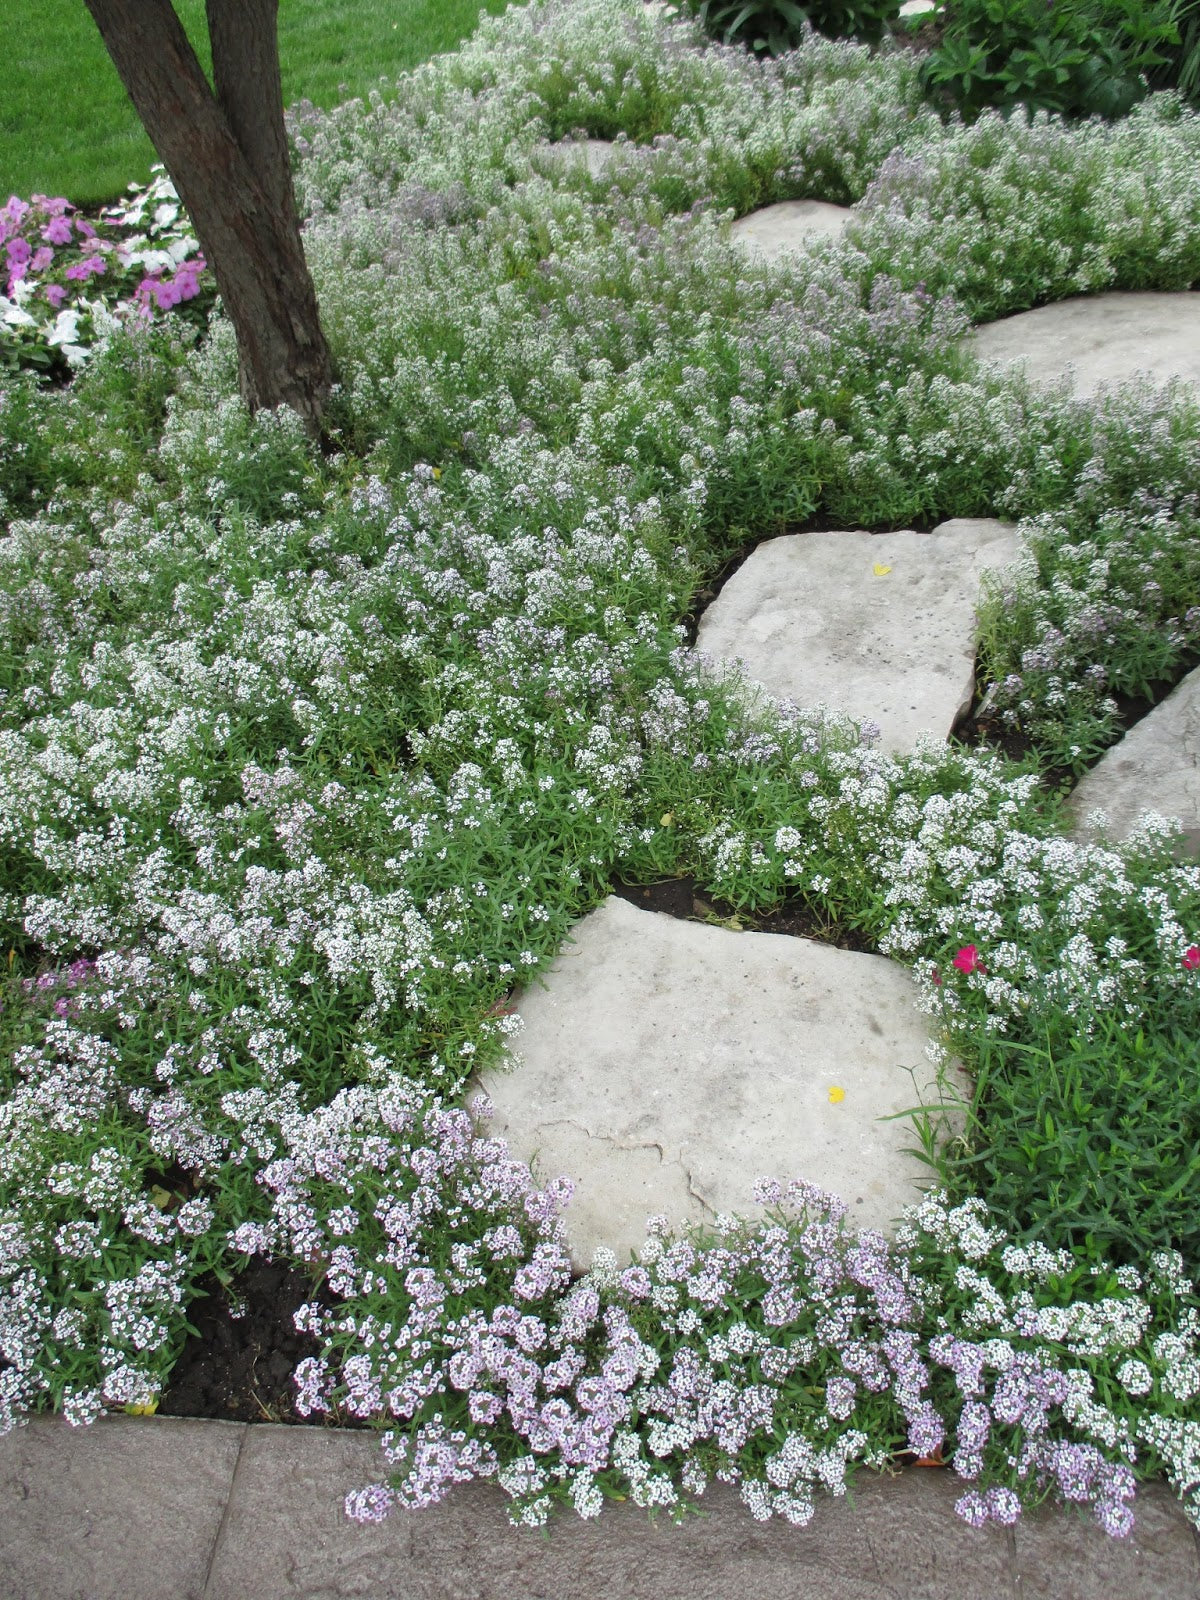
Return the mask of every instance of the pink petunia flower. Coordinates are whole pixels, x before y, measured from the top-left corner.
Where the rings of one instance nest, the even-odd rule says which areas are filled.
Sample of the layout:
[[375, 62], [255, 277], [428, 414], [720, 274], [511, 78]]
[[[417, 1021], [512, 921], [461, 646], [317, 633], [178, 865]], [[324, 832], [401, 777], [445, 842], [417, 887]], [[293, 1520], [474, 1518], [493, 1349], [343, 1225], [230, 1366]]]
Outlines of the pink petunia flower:
[[50, 222], [42, 229], [42, 239], [51, 245], [63, 245], [71, 242], [72, 236], [72, 225], [70, 219], [63, 215], [59, 215], [52, 218]]
[[976, 971], [987, 972], [976, 945], [970, 944], [959, 949], [951, 965], [968, 976]]
[[1200, 946], [1192, 945], [1184, 952], [1180, 962], [1186, 971], [1193, 971], [1200, 968]]
[[59, 309], [66, 297], [66, 290], [62, 285], [53, 283], [43, 286], [43, 295], [55, 310]]
[[33, 253], [29, 263], [29, 270], [33, 273], [41, 273], [52, 264], [54, 257], [54, 251], [48, 246], [43, 245]]
[[106, 270], [106, 264], [101, 256], [94, 254], [68, 266], [65, 274], [67, 278], [76, 281], [86, 281], [89, 277], [102, 275]]

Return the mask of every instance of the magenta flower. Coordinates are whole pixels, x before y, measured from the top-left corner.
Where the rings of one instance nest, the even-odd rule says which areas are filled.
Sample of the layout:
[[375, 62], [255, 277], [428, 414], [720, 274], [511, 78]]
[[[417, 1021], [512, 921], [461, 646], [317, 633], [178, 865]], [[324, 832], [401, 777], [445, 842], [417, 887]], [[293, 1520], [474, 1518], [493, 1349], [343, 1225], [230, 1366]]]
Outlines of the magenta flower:
[[1200, 968], [1200, 946], [1192, 945], [1184, 952], [1180, 962], [1186, 971], [1193, 971]]
[[70, 243], [72, 238], [72, 225], [70, 219], [63, 215], [54, 216], [42, 231], [41, 237], [50, 245], [64, 245]]
[[29, 270], [33, 273], [41, 273], [52, 264], [54, 257], [54, 252], [49, 246], [42, 246], [32, 254], [29, 264]]
[[51, 283], [43, 287], [44, 296], [54, 309], [58, 310], [66, 297], [66, 289], [61, 285]]
[[959, 949], [953, 960], [952, 965], [958, 970], [969, 976], [976, 971], [987, 972], [976, 945], [970, 944]]
[[106, 269], [106, 264], [101, 256], [96, 253], [68, 266], [66, 270], [66, 278], [77, 281], [85, 281], [92, 276], [102, 275]]
[[19, 236], [10, 240], [5, 246], [6, 254], [13, 267], [23, 267], [29, 260], [32, 254], [31, 247], [25, 239]]

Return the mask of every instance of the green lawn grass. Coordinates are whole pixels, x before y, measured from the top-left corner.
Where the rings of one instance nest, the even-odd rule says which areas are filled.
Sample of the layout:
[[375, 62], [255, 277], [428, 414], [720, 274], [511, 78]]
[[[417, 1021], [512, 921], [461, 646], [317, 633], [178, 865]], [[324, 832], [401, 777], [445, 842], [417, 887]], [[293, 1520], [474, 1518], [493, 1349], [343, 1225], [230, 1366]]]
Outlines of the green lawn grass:
[[[66, 195], [80, 205], [115, 198], [131, 180], [144, 181], [155, 157], [82, 0], [11, 0], [0, 11], [0, 56], [5, 84], [0, 95], [0, 198], [37, 192]], [[391, 77], [453, 47], [474, 30], [481, 8], [494, 15], [504, 10], [508, 0], [280, 0], [279, 33], [285, 104], [307, 96], [322, 107], [365, 92], [382, 77]], [[176, 7], [206, 66], [208, 57], [203, 0], [176, 0]]]

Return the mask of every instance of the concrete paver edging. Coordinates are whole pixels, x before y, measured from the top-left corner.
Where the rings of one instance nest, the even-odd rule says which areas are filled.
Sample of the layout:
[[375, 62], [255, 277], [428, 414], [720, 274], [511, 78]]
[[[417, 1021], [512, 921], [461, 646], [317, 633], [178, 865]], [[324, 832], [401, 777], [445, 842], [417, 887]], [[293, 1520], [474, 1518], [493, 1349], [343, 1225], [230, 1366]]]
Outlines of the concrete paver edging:
[[681, 1527], [631, 1506], [610, 1507], [595, 1522], [560, 1513], [544, 1533], [510, 1527], [501, 1491], [485, 1483], [462, 1489], [432, 1511], [393, 1514], [381, 1524], [361, 1527], [344, 1519], [343, 1494], [378, 1476], [382, 1458], [373, 1432], [164, 1418], [110, 1418], [81, 1431], [44, 1416], [0, 1441], [0, 1600], [273, 1600], [301, 1596], [308, 1600], [599, 1600], [978, 1600], [1192, 1600], [1200, 1595], [1200, 1554], [1194, 1530], [1167, 1488], [1153, 1485], [1139, 1495], [1134, 1536], [1116, 1543], [1080, 1516], [1044, 1508], [1027, 1515], [1015, 1529], [970, 1530], [952, 1512], [963, 1484], [949, 1472], [908, 1470], [889, 1478], [862, 1471], [845, 1502], [822, 1500], [809, 1527], [754, 1522], [731, 1489], [715, 1488]]

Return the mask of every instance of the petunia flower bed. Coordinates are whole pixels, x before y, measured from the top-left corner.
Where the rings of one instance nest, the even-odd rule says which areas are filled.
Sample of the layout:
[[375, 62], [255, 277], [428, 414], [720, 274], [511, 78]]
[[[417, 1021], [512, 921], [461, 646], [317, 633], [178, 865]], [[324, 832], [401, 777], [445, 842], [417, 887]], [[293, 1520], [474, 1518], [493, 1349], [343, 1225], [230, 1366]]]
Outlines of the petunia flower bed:
[[96, 222], [79, 214], [66, 198], [34, 195], [27, 201], [12, 195], [0, 209], [0, 367], [76, 368], [130, 318], [141, 321], [186, 302], [211, 303], [212, 293], [204, 260], [169, 179], [159, 167], [149, 185], [132, 184], [124, 199], [102, 210]]
[[[803, 1521], [860, 1466], [939, 1461], [962, 1479], [961, 1516], [975, 1526], [1052, 1495], [1127, 1534], [1138, 1481], [1164, 1472], [1200, 1517], [1200, 1302], [1196, 1294], [1200, 874], [1170, 820], [1151, 816], [1120, 846], [1064, 838], [1057, 775], [1085, 767], [1118, 730], [1114, 697], [1181, 674], [1200, 633], [1200, 409], [1186, 392], [1133, 384], [1088, 403], [976, 367], [960, 342], [970, 321], [1100, 286], [1178, 288], [1200, 280], [1200, 121], [1164, 94], [1112, 126], [992, 117], [946, 126], [921, 102], [911, 59], [811, 37], [793, 55], [762, 64], [626, 0], [549, 0], [509, 14], [382, 96], [292, 121], [308, 250], [342, 379], [332, 418], [340, 453], [317, 458], [290, 413], [249, 417], [238, 399], [232, 334], [218, 312], [206, 338], [169, 318], [115, 328], [66, 389], [14, 372], [1, 383], [0, 915], [5, 923], [3, 1163], [0, 1185], [0, 1406], [6, 1427], [49, 1405], [75, 1423], [156, 1400], [183, 1340], [197, 1280], [263, 1254], [308, 1267], [314, 1292], [296, 1320], [322, 1347], [296, 1374], [301, 1409], [380, 1425], [381, 1473], [347, 1508], [367, 1520], [493, 1476], [527, 1524], [562, 1504], [591, 1517], [614, 1495], [679, 1514], [715, 1480], [737, 1484], [752, 1515]], [[746, 1195], [766, 1216], [677, 1237], [653, 1218], [640, 1256], [573, 1277], [562, 1226], [570, 1182], [512, 1161], [467, 1087], [514, 1035], [513, 999], [614, 881], [685, 873], [751, 913], [790, 900], [914, 969], [939, 1040], [975, 1083], [959, 1141], [917, 1120], [938, 1184], [891, 1238], [848, 1230], [840, 1202], [781, 1172]], [[980, 680], [1028, 755], [929, 743], [900, 760], [835, 713], [761, 701], [685, 644], [691, 596], [740, 548], [819, 514], [867, 527], [996, 514], [1024, 523], [1031, 557], [999, 580], [981, 621]], [[861, 204], [846, 237], [784, 267], [751, 265], [728, 244], [731, 214], [801, 195]], [[563, 147], [579, 134], [617, 139], [603, 178]]]

